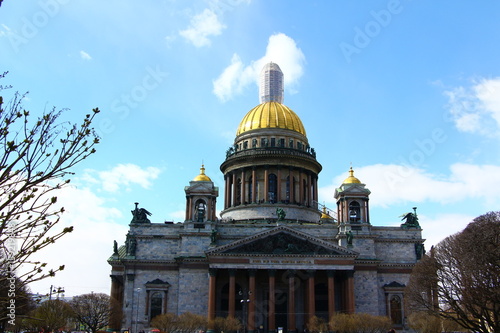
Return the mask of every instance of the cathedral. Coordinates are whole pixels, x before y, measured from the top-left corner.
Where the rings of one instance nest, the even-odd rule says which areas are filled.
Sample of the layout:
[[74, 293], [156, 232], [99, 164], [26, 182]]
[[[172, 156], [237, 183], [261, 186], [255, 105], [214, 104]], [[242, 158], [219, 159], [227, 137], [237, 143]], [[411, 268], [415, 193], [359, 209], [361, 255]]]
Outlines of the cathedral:
[[123, 318], [111, 320], [111, 328], [134, 333], [150, 328], [151, 318], [164, 313], [180, 314], [188, 312], [205, 316], [209, 319], [232, 316], [238, 318], [247, 332], [292, 333], [304, 330], [310, 318], [316, 316], [327, 320], [335, 313], [364, 313], [390, 317], [395, 328], [404, 328], [404, 290], [413, 267], [423, 254], [423, 240], [416, 212], [407, 214], [406, 222], [397, 227], [373, 226], [370, 219], [369, 198], [371, 191], [355, 176], [352, 168], [332, 195], [337, 202], [334, 210], [318, 203], [318, 176], [323, 168], [309, 142], [302, 121], [295, 112], [283, 104], [284, 88], [283, 74], [278, 64], [270, 62], [262, 70], [260, 80], [260, 103], [244, 115], [237, 129], [234, 143], [226, 152], [220, 169], [224, 176], [223, 209], [217, 217], [216, 207], [219, 191], [205, 171], [204, 165], [185, 189], [186, 198], [185, 221], [153, 223], [148, 218], [149, 212], [136, 204], [124, 245], [115, 244], [113, 253], [107, 262], [111, 265], [111, 296], [123, 311]]

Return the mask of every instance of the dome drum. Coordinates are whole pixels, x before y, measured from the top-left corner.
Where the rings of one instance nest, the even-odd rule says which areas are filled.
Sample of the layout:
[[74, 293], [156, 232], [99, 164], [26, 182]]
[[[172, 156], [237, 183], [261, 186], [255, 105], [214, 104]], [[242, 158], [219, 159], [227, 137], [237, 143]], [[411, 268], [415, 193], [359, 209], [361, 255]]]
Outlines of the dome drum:
[[242, 205], [227, 209], [221, 212], [221, 216], [222, 222], [243, 221], [247, 223], [253, 221], [258, 221], [261, 223], [267, 221], [267, 223], [275, 223], [279, 221], [276, 212], [277, 207], [283, 208], [286, 214], [285, 219], [281, 222], [286, 223], [301, 221], [315, 222], [320, 222], [321, 213], [318, 209], [314, 208], [291, 206], [278, 206], [274, 204], [251, 204], [249, 205]]
[[275, 166], [288, 169], [293, 168], [308, 170], [316, 175], [321, 172], [322, 168], [321, 164], [314, 158], [310, 154], [306, 154], [302, 152], [277, 149], [271, 149], [261, 150], [257, 149], [255, 150], [251, 150], [239, 152], [227, 157], [225, 162], [223, 162], [220, 168], [224, 174], [242, 168], [257, 168], [262, 167]]

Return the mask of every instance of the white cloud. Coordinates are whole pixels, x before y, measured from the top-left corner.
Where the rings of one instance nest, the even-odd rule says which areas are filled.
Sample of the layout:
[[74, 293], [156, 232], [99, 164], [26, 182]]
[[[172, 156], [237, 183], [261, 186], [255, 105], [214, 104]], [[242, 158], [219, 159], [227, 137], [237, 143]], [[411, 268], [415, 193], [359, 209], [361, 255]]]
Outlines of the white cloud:
[[92, 58], [88, 53], [82, 50], [81, 49], [80, 54], [81, 58], [84, 60], [91, 60]]
[[459, 131], [478, 134], [488, 136], [497, 136], [500, 129], [500, 78], [483, 79], [476, 83], [471, 87], [459, 87], [444, 92], [448, 99], [448, 103], [447, 107], [450, 115], [456, 126]]
[[[101, 182], [103, 190], [110, 192], [116, 192], [120, 190], [124, 187], [128, 191], [131, 184], [136, 184], [146, 189], [152, 185], [151, 181], [157, 178], [161, 171], [155, 167], [148, 167], [144, 169], [139, 166], [132, 164], [119, 164], [111, 170], [98, 172], [91, 170], [86, 170], [86, 173], [83, 179], [88, 182], [95, 183]], [[92, 175], [97, 173], [98, 180]]]
[[234, 96], [241, 93], [245, 87], [252, 83], [259, 84], [259, 75], [262, 68], [268, 62], [273, 61], [279, 65], [284, 74], [285, 88], [293, 92], [298, 84], [299, 79], [303, 74], [303, 68], [305, 61], [305, 57], [301, 50], [293, 39], [283, 33], [279, 33], [270, 36], [265, 55], [259, 59], [251, 62], [250, 64], [245, 66], [237, 54], [233, 55], [229, 66], [225, 68], [219, 77], [213, 81], [213, 93], [223, 102], [229, 100]]
[[221, 31], [227, 27], [220, 22], [217, 15], [213, 11], [209, 9], [205, 9], [203, 12], [193, 17], [190, 22], [190, 26], [185, 30], [180, 31], [179, 34], [191, 42], [194, 46], [198, 47], [209, 46], [211, 43], [209, 37], [219, 35], [223, 32]]
[[[444, 204], [457, 202], [469, 198], [482, 199], [486, 205], [491, 206], [500, 204], [500, 166], [490, 165], [478, 165], [458, 163], [451, 165], [449, 176], [435, 175], [415, 167], [391, 164], [387, 165], [379, 164], [357, 168], [355, 170], [355, 176], [361, 180], [371, 192], [370, 199], [370, 207], [386, 207], [407, 202], [423, 202], [428, 201]], [[347, 176], [347, 173], [336, 177], [331, 185], [319, 189], [320, 197], [328, 202], [332, 203], [332, 194]]]
[[61, 272], [57, 273], [55, 277], [42, 280], [31, 284], [30, 287], [33, 292], [47, 293], [51, 285], [64, 288], [67, 296], [72, 296], [85, 293], [90, 293], [91, 291], [109, 293], [110, 289], [109, 271], [110, 267], [105, 260], [113, 253], [113, 239], [117, 240], [118, 244], [123, 244], [127, 230], [127, 226], [116, 222], [123, 219], [123, 214], [118, 209], [106, 206], [106, 200], [97, 196], [87, 188], [66, 187], [58, 192], [58, 203], [66, 209], [59, 223], [54, 227], [58, 230], [68, 226], [74, 226], [74, 230], [38, 253], [33, 259], [38, 259], [43, 262], [47, 262], [49, 268], [55, 268], [65, 264], [65, 269]]
[[445, 238], [463, 230], [475, 217], [461, 214], [438, 214], [436, 217], [432, 218], [419, 214], [419, 223], [423, 230], [423, 238], [426, 239], [425, 244], [427, 252], [431, 247], [436, 245]]

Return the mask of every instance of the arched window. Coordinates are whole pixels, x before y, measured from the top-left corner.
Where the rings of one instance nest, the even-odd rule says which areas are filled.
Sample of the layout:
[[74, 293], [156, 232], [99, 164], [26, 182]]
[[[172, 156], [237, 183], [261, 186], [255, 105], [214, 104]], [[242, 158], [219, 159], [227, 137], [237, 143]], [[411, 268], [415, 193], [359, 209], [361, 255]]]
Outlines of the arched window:
[[402, 325], [402, 304], [401, 299], [398, 295], [393, 295], [390, 300], [390, 314], [393, 324], [398, 325]]
[[359, 222], [361, 218], [361, 214], [360, 205], [357, 201], [351, 201], [349, 204], [349, 220], [352, 224], [353, 221], [354, 223]]
[[195, 206], [195, 215], [193, 219], [197, 222], [199, 223], [203, 223], [206, 219], [206, 205], [205, 201], [201, 200], [197, 200]]
[[163, 292], [153, 292], [150, 299], [150, 320], [151, 320], [158, 315], [162, 314], [163, 304]]
[[268, 179], [268, 198], [269, 202], [273, 203], [277, 202], [277, 176], [274, 174], [269, 174]]

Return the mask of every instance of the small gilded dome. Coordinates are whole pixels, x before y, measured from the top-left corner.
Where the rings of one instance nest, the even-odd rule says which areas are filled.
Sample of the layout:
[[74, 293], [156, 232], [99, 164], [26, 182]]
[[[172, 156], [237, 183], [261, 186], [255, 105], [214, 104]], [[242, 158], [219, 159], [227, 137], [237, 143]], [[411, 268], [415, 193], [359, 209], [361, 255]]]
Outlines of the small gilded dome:
[[200, 174], [193, 179], [193, 181], [211, 181], [211, 179], [206, 175], [205, 174], [205, 169], [203, 163], [200, 169]]
[[275, 128], [292, 130], [306, 136], [306, 132], [301, 120], [296, 113], [286, 106], [280, 103], [274, 101], [263, 103], [255, 107], [246, 114], [240, 123], [236, 134], [237, 136], [245, 132], [258, 129], [262, 129]]
[[321, 219], [331, 219], [332, 217], [327, 213], [326, 208], [324, 205], [322, 211]]
[[352, 166], [349, 171], [349, 177], [344, 180], [343, 183], [344, 184], [352, 184], [356, 183], [357, 184], [361, 184], [361, 182], [358, 178], [354, 177], [354, 172], [352, 168]]

